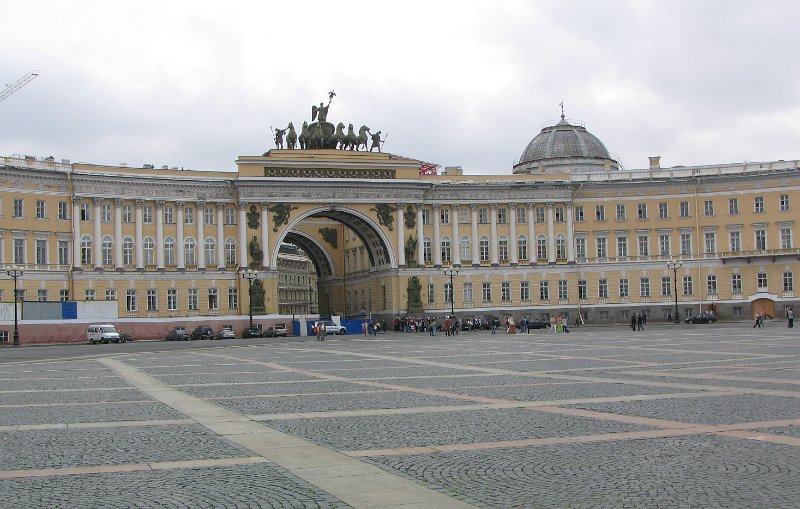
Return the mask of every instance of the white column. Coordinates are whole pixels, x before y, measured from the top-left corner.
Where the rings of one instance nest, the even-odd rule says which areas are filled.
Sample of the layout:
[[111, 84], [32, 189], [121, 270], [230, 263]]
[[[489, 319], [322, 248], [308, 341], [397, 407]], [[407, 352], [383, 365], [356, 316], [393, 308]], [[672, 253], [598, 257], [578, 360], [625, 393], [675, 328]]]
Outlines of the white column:
[[406, 265], [405, 250], [405, 231], [404, 210], [405, 204], [401, 203], [397, 203], [397, 213], [396, 220], [398, 225], [397, 232], [397, 259], [398, 267], [403, 267]]
[[247, 268], [248, 264], [247, 257], [247, 248], [248, 248], [246, 228], [246, 204], [240, 202], [239, 207], [239, 244], [240, 266], [243, 268]]
[[478, 224], [478, 204], [471, 204], [471, 234], [472, 238], [471, 242], [472, 250], [472, 265], [480, 265], [479, 247]]
[[165, 269], [164, 237], [163, 220], [163, 213], [164, 201], [155, 201], [156, 209], [156, 265], [157, 269]]
[[417, 257], [419, 266], [424, 266], [424, 232], [422, 218], [422, 205], [417, 203], [417, 227], [418, 245], [417, 247], [418, 251], [418, 255]]
[[143, 200], [135, 200], [135, 261], [137, 269], [144, 269], [143, 233], [142, 230], [143, 216], [142, 214]]
[[440, 225], [440, 207], [438, 204], [434, 204], [432, 209], [433, 219], [433, 249], [434, 267], [442, 267], [441, 250]]
[[102, 243], [101, 220], [101, 205], [104, 199], [100, 198], [94, 198], [94, 238], [93, 242], [94, 250], [94, 265], [95, 269], [102, 269]]
[[224, 221], [224, 204], [217, 203], [217, 242], [218, 246], [217, 255], [217, 265], [218, 269], [226, 269], [225, 252]]
[[271, 268], [271, 254], [269, 240], [268, 213], [269, 202], [262, 202], [261, 205], [262, 210], [261, 211], [262, 257], [262, 268], [267, 269]]
[[114, 199], [115, 208], [114, 213], [115, 213], [114, 242], [114, 263], [118, 271], [119, 270], [124, 270], [124, 266], [122, 252], [122, 213], [123, 199]]
[[535, 224], [534, 219], [534, 203], [527, 203], [529, 239], [528, 244], [528, 254], [529, 264], [535, 264], [537, 260], [536, 249]]
[[547, 214], [547, 225], [548, 231], [547, 235], [548, 247], [548, 263], [555, 263], [556, 261], [555, 243], [554, 224], [554, 206], [552, 202], [546, 202]]
[[81, 238], [80, 215], [80, 210], [81, 198], [77, 197], [73, 199], [73, 260], [72, 266], [75, 268], [82, 268], [81, 259]]
[[497, 217], [496, 210], [497, 206], [493, 203], [494, 204], [490, 204], [490, 244], [491, 264], [495, 266], [499, 265], [498, 253], [497, 244]]
[[517, 203], [511, 203], [508, 205], [510, 232], [509, 247], [510, 253], [510, 262], [513, 266], [518, 264], [517, 234], [516, 231], [516, 211]]
[[567, 236], [567, 255], [568, 263], [575, 263], [574, 236], [573, 211], [573, 207], [571, 203], [570, 203], [566, 205]]
[[184, 227], [184, 207], [185, 203], [181, 201], [176, 201], [176, 212], [177, 216], [176, 223], [176, 261], [177, 269], [181, 270], [181, 269], [185, 270], [185, 250]]
[[205, 269], [206, 265], [205, 254], [205, 247], [204, 238], [205, 234], [204, 230], [205, 214], [205, 202], [200, 201], [196, 203], [197, 207], [197, 265], [198, 269]]
[[459, 212], [460, 206], [457, 204], [452, 206], [451, 217], [452, 221], [452, 233], [453, 239], [451, 245], [451, 254], [454, 266], [461, 266], [460, 240], [459, 225]]

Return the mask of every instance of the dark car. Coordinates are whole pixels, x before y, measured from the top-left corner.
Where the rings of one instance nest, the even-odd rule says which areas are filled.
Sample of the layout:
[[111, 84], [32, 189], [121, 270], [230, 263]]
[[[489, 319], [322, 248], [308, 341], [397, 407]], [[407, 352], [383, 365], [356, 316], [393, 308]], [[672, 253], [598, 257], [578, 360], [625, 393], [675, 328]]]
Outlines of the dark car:
[[190, 339], [190, 335], [189, 335], [184, 327], [175, 327], [166, 335], [165, 339], [168, 341], [187, 341]]
[[527, 323], [528, 329], [544, 329], [549, 328], [550, 325], [549, 322], [536, 318], [528, 319]]
[[263, 337], [263, 332], [258, 326], [254, 325], [253, 326], [249, 326], [243, 331], [242, 336], [244, 338]]
[[717, 321], [716, 315], [704, 314], [699, 314], [686, 318], [685, 322], [689, 324], [693, 324], [700, 323], [698, 324], [707, 323], [713, 323]]
[[214, 339], [214, 333], [211, 327], [202, 325], [195, 328], [191, 335], [191, 339], [194, 340], [210, 339]]
[[288, 331], [285, 323], [281, 323], [268, 327], [264, 332], [264, 337], [284, 337], [288, 336]]

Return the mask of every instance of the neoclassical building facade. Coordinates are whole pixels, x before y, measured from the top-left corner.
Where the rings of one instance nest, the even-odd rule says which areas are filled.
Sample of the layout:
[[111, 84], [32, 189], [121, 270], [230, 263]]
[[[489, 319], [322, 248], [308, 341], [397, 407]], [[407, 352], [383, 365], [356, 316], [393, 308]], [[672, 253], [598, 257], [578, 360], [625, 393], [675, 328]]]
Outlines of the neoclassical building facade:
[[[622, 170], [601, 142], [581, 125], [563, 118], [534, 136], [508, 175], [465, 175], [457, 166], [431, 175], [422, 161], [385, 153], [329, 149], [283, 149], [237, 159], [238, 172], [204, 172], [167, 168], [90, 165], [30, 157], [4, 157], [0, 169], [0, 265], [24, 270], [18, 281], [20, 300], [59, 301], [115, 300], [120, 318], [159, 320], [181, 317], [247, 315], [249, 302], [248, 285], [238, 272], [254, 268], [265, 290], [263, 315], [284, 315], [306, 309], [324, 314], [370, 314], [387, 320], [408, 313], [410, 280], [420, 282], [419, 300], [424, 314], [456, 314], [467, 317], [544, 317], [559, 314], [593, 323], [623, 322], [636, 310], [665, 322], [712, 310], [722, 319], [747, 318], [760, 309], [777, 318], [796, 305], [793, 276], [800, 266], [800, 251], [793, 240], [800, 200], [800, 170], [798, 160], [664, 168], [654, 156], [645, 170]], [[313, 265], [313, 277], [292, 280], [291, 300], [282, 265], [304, 272], [298, 260], [286, 259], [286, 244], [296, 246]], [[12, 301], [11, 279], [1, 285], [0, 301]]]

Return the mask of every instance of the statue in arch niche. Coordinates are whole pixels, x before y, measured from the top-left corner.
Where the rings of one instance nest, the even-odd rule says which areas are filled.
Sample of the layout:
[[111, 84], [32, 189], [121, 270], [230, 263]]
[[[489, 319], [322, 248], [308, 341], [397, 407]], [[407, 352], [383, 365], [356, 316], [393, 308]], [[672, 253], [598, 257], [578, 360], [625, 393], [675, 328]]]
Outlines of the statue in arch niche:
[[262, 268], [263, 254], [257, 237], [253, 235], [253, 237], [249, 244], [250, 263], [249, 265], [250, 269], [257, 270]]
[[265, 309], [264, 298], [265, 292], [262, 281], [256, 278], [250, 286], [249, 292], [250, 302], [254, 313], [264, 313]]

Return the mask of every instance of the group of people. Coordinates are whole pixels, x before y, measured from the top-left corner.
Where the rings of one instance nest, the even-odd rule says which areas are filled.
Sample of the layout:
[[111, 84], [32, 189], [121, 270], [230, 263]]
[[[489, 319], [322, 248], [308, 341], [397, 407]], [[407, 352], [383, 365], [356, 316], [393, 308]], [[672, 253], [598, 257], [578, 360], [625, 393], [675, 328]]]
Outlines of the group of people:
[[630, 326], [633, 331], [642, 331], [644, 330], [643, 326], [647, 324], [647, 315], [643, 312], [633, 312], [631, 315], [631, 321]]
[[[764, 321], [767, 316], [765, 310], [760, 310], [762, 311], [757, 311], [754, 316], [755, 321], [753, 327], [754, 328], [763, 328], [764, 326]], [[792, 325], [788, 326], [792, 327]]]
[[374, 322], [371, 321], [367, 322], [362, 322], [362, 335], [371, 335], [376, 336], [380, 331], [382, 327], [380, 322]]

